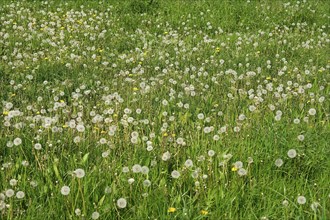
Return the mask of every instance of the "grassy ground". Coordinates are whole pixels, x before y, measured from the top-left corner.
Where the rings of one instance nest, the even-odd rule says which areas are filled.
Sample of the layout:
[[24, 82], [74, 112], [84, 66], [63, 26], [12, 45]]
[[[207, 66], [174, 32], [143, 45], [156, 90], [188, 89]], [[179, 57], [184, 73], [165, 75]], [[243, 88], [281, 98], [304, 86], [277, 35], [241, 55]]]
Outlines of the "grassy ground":
[[329, 145], [330, 133], [329, 112], [330, 82], [329, 31], [330, 7], [327, 1], [251, 1], [175, 0], [87, 1], [16, 1], [4, 0], [0, 5], [0, 87], [1, 91], [0, 156], [0, 219], [330, 219], [330, 178]]

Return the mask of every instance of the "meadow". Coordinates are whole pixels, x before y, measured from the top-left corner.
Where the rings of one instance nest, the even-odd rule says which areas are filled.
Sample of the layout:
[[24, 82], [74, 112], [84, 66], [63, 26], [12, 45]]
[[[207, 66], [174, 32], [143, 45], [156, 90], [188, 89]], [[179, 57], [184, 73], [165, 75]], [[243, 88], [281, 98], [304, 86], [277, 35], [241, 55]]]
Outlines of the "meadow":
[[0, 7], [0, 219], [38, 220], [49, 219], [163, 220], [170, 219], [188, 220], [249, 219], [267, 220], [276, 219], [330, 219], [330, 86], [330, 22], [330, 3], [325, 0], [275, 1], [255, 0], [184, 0], [62, 1], [2, 0]]

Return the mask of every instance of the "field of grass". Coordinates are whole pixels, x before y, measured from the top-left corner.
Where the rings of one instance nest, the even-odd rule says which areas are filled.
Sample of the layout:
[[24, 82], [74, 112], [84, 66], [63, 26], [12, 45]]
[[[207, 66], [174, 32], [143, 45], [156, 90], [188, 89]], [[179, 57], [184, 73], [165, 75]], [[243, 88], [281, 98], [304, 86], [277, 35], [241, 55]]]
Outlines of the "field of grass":
[[330, 219], [330, 46], [330, 5], [328, 1], [234, 0], [184, 0], [60, 1], [2, 0], [0, 7], [0, 219], [42, 220], [47, 219], [120, 219], [124, 220], [203, 219], [215, 220], [222, 219]]

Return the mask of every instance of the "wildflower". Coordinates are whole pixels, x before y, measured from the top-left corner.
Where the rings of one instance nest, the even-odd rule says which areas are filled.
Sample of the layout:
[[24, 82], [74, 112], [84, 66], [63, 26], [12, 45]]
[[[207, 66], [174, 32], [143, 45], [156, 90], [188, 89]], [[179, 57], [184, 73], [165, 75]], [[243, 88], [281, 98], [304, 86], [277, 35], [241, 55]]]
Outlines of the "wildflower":
[[142, 169], [141, 165], [137, 164], [136, 164], [134, 165], [133, 165], [132, 169], [133, 173], [139, 173], [143, 170]]
[[176, 170], [173, 170], [171, 174], [172, 178], [175, 178], [176, 179], [180, 177], [180, 173]]
[[278, 167], [281, 167], [283, 164], [283, 160], [279, 158], [280, 159], [276, 159], [275, 161], [275, 165]]
[[169, 207], [168, 210], [169, 213], [174, 213], [176, 210], [177, 209], [173, 207]]
[[309, 109], [308, 113], [310, 114], [308, 115], [314, 116], [316, 114], [316, 110], [314, 108], [310, 108], [312, 109]]
[[189, 160], [186, 160], [185, 165], [188, 169], [189, 168], [193, 166], [193, 161], [191, 159], [187, 159]]
[[200, 211], [201, 215], [207, 215], [208, 213], [208, 211], [206, 210], [202, 210]]
[[310, 207], [312, 207], [310, 208], [314, 211], [318, 211], [317, 210], [320, 205], [321, 204], [317, 202], [313, 202]]
[[233, 166], [231, 170], [234, 172], [235, 172], [239, 169], [235, 166]]
[[213, 150], [209, 150], [208, 152], [208, 156], [213, 157], [215, 155], [215, 151]]
[[76, 128], [78, 132], [84, 132], [85, 130], [85, 129], [84, 125], [80, 124], [81, 125], [77, 125]]
[[94, 219], [94, 220], [98, 219], [100, 215], [98, 211], [97, 213], [96, 211], [92, 213], [92, 219]]
[[290, 203], [286, 200], [283, 200], [282, 205], [284, 206], [288, 206], [289, 204]]
[[24, 198], [25, 194], [23, 191], [19, 191], [16, 193], [16, 197], [19, 199], [20, 199]]
[[247, 175], [247, 171], [243, 168], [240, 168], [238, 171], [238, 175], [240, 176], [244, 176]]
[[149, 187], [151, 185], [151, 181], [149, 180], [144, 180], [143, 183], [144, 186]]
[[70, 188], [67, 186], [63, 186], [61, 189], [61, 194], [66, 196], [67, 195], [70, 193]]
[[40, 143], [36, 143], [34, 146], [35, 149], [37, 150], [41, 150], [42, 149], [42, 145]]
[[129, 168], [127, 167], [123, 167], [122, 170], [123, 173], [125, 173], [129, 172]]
[[146, 166], [142, 166], [141, 171], [142, 174], [148, 174], [149, 172], [149, 168]]
[[128, 178], [128, 182], [130, 185], [134, 183], [135, 179], [134, 181], [134, 178], [130, 178], [129, 180]]
[[78, 216], [82, 215], [81, 214], [81, 210], [78, 208], [76, 209], [75, 210], [75, 214]]
[[125, 208], [127, 206], [127, 202], [126, 199], [122, 198], [121, 198], [117, 200], [117, 206], [120, 208]]
[[85, 171], [82, 169], [79, 168], [75, 170], [74, 173], [75, 174], [77, 178], [83, 178], [85, 175]]
[[12, 186], [16, 186], [18, 181], [15, 179], [11, 179], [9, 182], [10, 185]]
[[297, 155], [297, 153], [295, 149], [290, 149], [287, 154], [289, 158], [295, 158]]
[[165, 151], [167, 152], [163, 153], [162, 158], [163, 161], [166, 161], [170, 159], [171, 155], [169, 151]]
[[306, 198], [303, 196], [298, 196], [297, 200], [298, 204], [302, 204], [301, 205], [306, 203]]
[[15, 138], [13, 142], [15, 146], [19, 146], [22, 142], [21, 138], [17, 138], [19, 137]]
[[14, 194], [14, 190], [10, 189], [8, 189], [7, 191], [6, 189], [5, 195], [9, 198], [13, 196]]
[[305, 135], [298, 135], [297, 138], [299, 141], [303, 141], [305, 137], [303, 136]]

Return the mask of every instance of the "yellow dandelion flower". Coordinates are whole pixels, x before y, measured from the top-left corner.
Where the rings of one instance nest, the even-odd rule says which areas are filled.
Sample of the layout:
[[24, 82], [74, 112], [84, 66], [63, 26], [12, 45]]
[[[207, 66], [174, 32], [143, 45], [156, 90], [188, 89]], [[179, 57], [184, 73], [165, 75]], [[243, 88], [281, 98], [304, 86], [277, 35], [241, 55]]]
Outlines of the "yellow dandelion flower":
[[177, 209], [173, 207], [169, 207], [168, 210], [169, 213], [174, 213], [176, 210]]
[[205, 210], [201, 210], [200, 213], [203, 215], [207, 215], [208, 213], [209, 212]]
[[136, 86], [135, 88], [134, 86], [133, 91], [138, 91], [139, 90]]
[[235, 166], [233, 166], [231, 170], [234, 172], [235, 172], [239, 169]]
[[169, 136], [167, 135], [169, 134], [165, 132], [163, 135], [165, 137]]
[[3, 115], [7, 116], [9, 113], [8, 111], [3, 111]]

